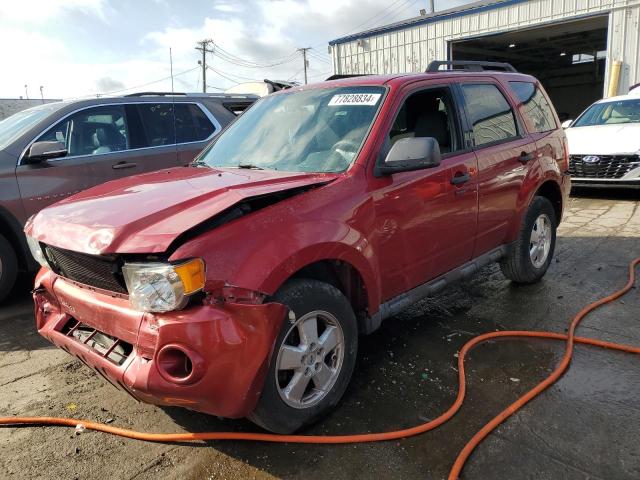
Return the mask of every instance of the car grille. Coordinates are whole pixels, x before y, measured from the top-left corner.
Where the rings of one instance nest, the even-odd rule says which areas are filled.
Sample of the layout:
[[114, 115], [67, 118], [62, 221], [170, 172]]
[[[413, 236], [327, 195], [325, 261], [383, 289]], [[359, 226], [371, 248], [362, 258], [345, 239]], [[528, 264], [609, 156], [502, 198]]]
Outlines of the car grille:
[[[585, 155], [571, 155], [569, 163], [569, 171], [572, 176], [579, 178], [610, 179], [620, 179], [629, 172], [634, 169], [640, 167], [640, 157], [635, 155], [624, 156], [624, 155], [593, 156]], [[585, 157], [591, 157], [592, 161], [585, 161]], [[593, 161], [596, 157], [598, 161]]]
[[103, 357], [118, 365], [122, 365], [132, 353], [133, 349], [132, 345], [122, 340], [109, 335], [79, 321], [75, 319], [71, 318], [62, 329], [61, 333], [87, 346]]
[[89, 255], [57, 248], [49, 245], [44, 245], [44, 251], [49, 262], [54, 272], [68, 279], [87, 285], [102, 289], [119, 293], [128, 293], [117, 261], [111, 258]]

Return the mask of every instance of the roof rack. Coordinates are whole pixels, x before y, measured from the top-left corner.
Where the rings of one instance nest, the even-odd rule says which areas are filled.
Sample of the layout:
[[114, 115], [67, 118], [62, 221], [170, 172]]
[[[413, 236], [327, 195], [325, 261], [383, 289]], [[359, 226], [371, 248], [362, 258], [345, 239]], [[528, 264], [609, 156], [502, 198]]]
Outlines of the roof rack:
[[148, 92], [138, 92], [125, 95], [123, 96], [126, 97], [130, 97], [151, 96], [187, 96], [187, 93], [181, 92], [156, 92], [150, 91]]
[[502, 62], [474, 61], [468, 61], [459, 60], [455, 61], [433, 61], [429, 63], [426, 72], [429, 73], [434, 73], [439, 72], [441, 66], [451, 67], [446, 70], [463, 70], [476, 72], [480, 72], [490, 70], [494, 70], [517, 73], [517, 71], [511, 64]]

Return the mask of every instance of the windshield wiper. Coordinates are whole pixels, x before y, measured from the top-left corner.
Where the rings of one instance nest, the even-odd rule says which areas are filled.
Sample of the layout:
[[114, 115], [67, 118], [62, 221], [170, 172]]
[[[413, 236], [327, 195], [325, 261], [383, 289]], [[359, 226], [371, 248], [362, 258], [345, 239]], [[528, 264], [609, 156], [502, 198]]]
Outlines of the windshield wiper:
[[189, 165], [193, 167], [211, 167], [202, 159], [195, 159], [197, 160], [193, 160]]
[[238, 166], [237, 164], [237, 168], [244, 169], [264, 170], [266, 170], [263, 168], [253, 164], [239, 164]]

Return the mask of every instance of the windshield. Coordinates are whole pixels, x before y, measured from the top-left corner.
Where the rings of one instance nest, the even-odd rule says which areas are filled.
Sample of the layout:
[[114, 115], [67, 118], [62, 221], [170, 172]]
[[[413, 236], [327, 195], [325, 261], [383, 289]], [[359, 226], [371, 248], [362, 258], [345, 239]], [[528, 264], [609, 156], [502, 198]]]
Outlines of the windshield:
[[384, 93], [384, 88], [368, 86], [305, 90], [285, 93], [265, 97], [240, 116], [193, 164], [213, 167], [254, 168], [306, 172], [341, 172], [348, 168], [357, 154], [375, 117]]
[[52, 112], [60, 108], [63, 104], [62, 101], [50, 104], [42, 105], [18, 112], [5, 119], [0, 122], [0, 149], [4, 149], [16, 138], [23, 134], [33, 125], [34, 125]]
[[604, 125], [628, 123], [640, 123], [640, 97], [639, 99], [621, 100], [594, 104], [585, 111], [572, 126], [573, 127]]

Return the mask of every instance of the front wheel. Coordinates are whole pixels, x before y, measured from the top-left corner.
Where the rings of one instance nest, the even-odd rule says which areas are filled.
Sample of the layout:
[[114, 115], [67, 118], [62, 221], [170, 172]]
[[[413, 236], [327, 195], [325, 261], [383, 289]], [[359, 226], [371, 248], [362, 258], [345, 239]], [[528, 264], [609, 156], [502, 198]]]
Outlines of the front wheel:
[[337, 288], [324, 282], [308, 279], [296, 279], [288, 281], [272, 300], [285, 305], [290, 309], [277, 338], [262, 393], [256, 408], [248, 419], [270, 431], [280, 433], [291, 433], [314, 422], [327, 413], [339, 402], [347, 387], [354, 369], [357, 353], [358, 334], [356, 318], [348, 300]]
[[534, 283], [540, 280], [546, 272], [552, 259], [555, 247], [556, 237], [557, 221], [554, 208], [550, 201], [544, 197], [536, 196], [531, 203], [523, 219], [519, 235], [510, 252], [500, 263], [503, 274], [509, 279], [517, 283], [526, 284]]

